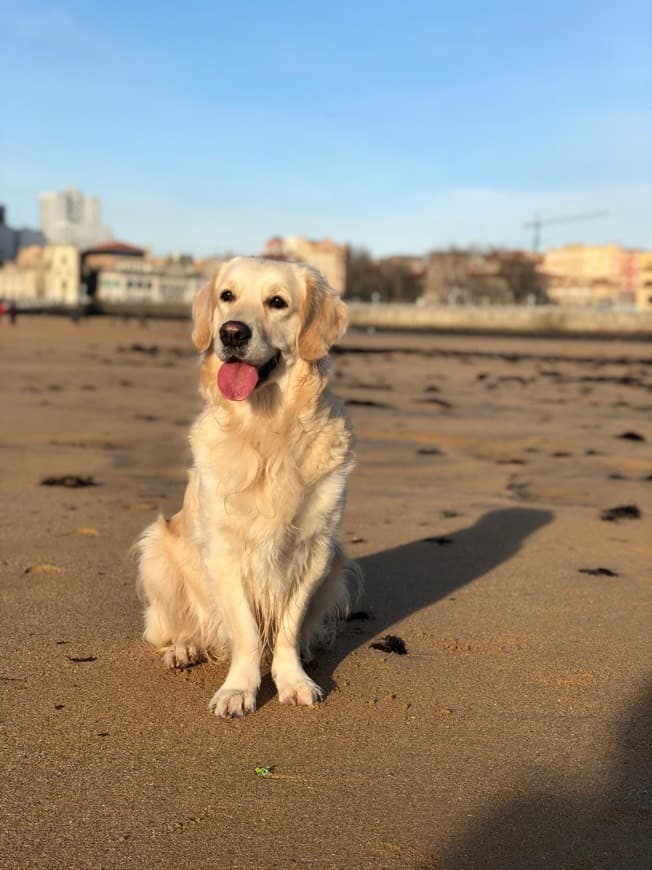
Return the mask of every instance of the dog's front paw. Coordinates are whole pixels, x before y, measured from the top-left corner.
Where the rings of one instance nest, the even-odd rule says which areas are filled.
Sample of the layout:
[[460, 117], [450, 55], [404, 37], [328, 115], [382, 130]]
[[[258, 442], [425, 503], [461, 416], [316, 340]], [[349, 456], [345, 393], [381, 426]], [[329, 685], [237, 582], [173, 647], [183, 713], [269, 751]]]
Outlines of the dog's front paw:
[[209, 709], [217, 716], [227, 719], [239, 718], [256, 710], [256, 696], [254, 691], [249, 691], [222, 687], [214, 695], [209, 704]]
[[321, 688], [305, 674], [300, 680], [286, 684], [277, 684], [280, 703], [297, 706], [312, 706], [323, 699], [323, 692]]
[[191, 643], [179, 642], [171, 644], [164, 649], [162, 657], [165, 667], [170, 670], [177, 669], [183, 670], [205, 660], [205, 656], [197, 646]]

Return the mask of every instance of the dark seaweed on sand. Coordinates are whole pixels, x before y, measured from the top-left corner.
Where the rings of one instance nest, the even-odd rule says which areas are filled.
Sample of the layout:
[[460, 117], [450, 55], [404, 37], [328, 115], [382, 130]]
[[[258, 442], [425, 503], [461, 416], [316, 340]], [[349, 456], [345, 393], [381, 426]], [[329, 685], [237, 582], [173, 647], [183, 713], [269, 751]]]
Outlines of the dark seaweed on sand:
[[622, 505], [602, 511], [600, 516], [603, 521], [614, 521], [616, 522], [622, 519], [640, 519], [642, 515], [641, 509], [634, 505]]
[[391, 407], [388, 404], [371, 400], [349, 399], [344, 402], [348, 406], [368, 407], [377, 408], [387, 408]]
[[621, 439], [638, 442], [645, 442], [645, 437], [639, 433], [634, 431], [626, 431], [615, 437]]
[[407, 649], [404, 641], [400, 637], [387, 634], [381, 641], [370, 644], [370, 648], [389, 653], [395, 653], [399, 655], [407, 655]]
[[61, 476], [53, 476], [47, 477], [40, 481], [40, 485], [45, 486], [58, 486], [70, 488], [76, 488], [96, 486], [102, 485], [91, 476], [67, 475]]

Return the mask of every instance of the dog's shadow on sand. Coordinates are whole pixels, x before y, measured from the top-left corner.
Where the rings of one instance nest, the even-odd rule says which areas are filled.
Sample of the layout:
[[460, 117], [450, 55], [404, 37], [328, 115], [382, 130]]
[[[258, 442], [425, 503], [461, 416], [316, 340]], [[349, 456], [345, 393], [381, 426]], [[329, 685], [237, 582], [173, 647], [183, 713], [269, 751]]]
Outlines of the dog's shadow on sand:
[[429, 537], [358, 559], [358, 563], [364, 575], [362, 597], [353, 610], [355, 619], [348, 622], [330, 650], [320, 653], [308, 670], [327, 694], [335, 687], [333, 674], [339, 663], [353, 651], [375, 639], [380, 640], [392, 627], [412, 614], [453, 595], [456, 590], [482, 577], [497, 566], [507, 561], [518, 551], [529, 536], [551, 521], [554, 515], [548, 511], [525, 508], [507, 508], [489, 512], [471, 526], [443, 537]]

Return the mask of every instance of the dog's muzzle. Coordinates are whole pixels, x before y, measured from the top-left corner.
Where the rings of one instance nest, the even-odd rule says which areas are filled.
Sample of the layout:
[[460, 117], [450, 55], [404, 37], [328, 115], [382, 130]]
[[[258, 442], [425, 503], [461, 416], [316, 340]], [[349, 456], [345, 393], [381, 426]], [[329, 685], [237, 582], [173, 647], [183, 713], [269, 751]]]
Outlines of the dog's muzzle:
[[244, 346], [252, 337], [252, 332], [250, 328], [246, 323], [239, 321], [227, 321], [220, 327], [219, 336], [222, 343], [225, 348], [234, 349], [238, 349]]

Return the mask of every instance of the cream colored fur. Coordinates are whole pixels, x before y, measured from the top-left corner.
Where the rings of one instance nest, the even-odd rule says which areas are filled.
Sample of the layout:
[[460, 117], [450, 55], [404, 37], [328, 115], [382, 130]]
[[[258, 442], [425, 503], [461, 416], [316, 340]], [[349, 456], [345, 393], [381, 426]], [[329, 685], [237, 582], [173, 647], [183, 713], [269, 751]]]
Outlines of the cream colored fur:
[[[345, 306], [317, 272], [296, 264], [240, 258], [228, 262], [197, 296], [193, 308], [193, 339], [202, 356], [200, 383], [207, 404], [190, 431], [193, 460], [182, 510], [168, 521], [161, 517], [145, 531], [140, 541], [139, 586], [145, 602], [145, 638], [162, 652], [166, 666], [181, 668], [206, 658], [230, 657], [229, 673], [209, 704], [216, 716], [239, 717], [255, 709], [262, 654], [268, 649], [272, 652], [271, 669], [281, 703], [311, 705], [322, 697], [321, 689], [305, 674], [300, 655], [308, 656], [314, 644], [327, 640], [349, 603], [347, 572], [351, 571], [337, 540], [353, 458], [351, 426], [340, 405], [327, 390], [327, 350], [345, 328]], [[228, 401], [218, 391], [217, 374], [228, 355], [219, 338], [220, 326], [231, 319], [247, 323], [253, 332], [244, 358], [259, 368], [280, 350], [279, 366], [245, 401]], [[270, 307], [270, 299], [279, 295], [287, 305], [282, 308]]]

